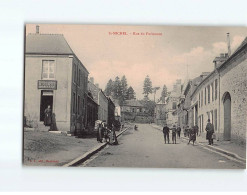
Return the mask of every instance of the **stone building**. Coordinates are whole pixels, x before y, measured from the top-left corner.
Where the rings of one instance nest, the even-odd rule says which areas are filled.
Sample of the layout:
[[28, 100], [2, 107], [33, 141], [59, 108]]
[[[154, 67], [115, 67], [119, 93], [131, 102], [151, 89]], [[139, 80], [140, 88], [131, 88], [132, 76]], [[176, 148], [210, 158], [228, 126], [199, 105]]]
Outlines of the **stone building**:
[[100, 89], [98, 84], [94, 84], [94, 79], [91, 77], [88, 82], [88, 91], [92, 94], [93, 98], [98, 105], [99, 105], [98, 110], [98, 119], [104, 121], [108, 122], [108, 99], [102, 90], [103, 89]]
[[236, 140], [240, 142], [246, 142], [247, 116], [247, 36], [245, 39], [236, 51], [218, 68], [219, 78], [219, 117], [220, 119], [219, 124], [219, 128], [220, 138], [227, 140]]
[[97, 121], [98, 119], [98, 109], [99, 105], [97, 103], [94, 99], [90, 91], [88, 92], [87, 103], [87, 120], [86, 125], [87, 123], [86, 128], [90, 131], [92, 131], [94, 127], [96, 119]]
[[166, 109], [166, 122], [168, 126], [168, 127], [172, 127], [172, 125], [178, 125], [178, 120], [177, 105], [179, 104], [179, 100], [181, 95], [182, 89], [182, 84], [180, 79], [176, 81], [177, 82], [173, 85], [173, 89], [172, 91], [168, 93]]
[[[215, 68], [197, 87], [191, 96], [192, 101], [192, 105], [198, 105], [198, 115], [195, 115], [197, 118], [200, 130], [204, 133], [208, 118], [210, 119], [214, 126], [217, 138], [221, 140], [233, 140], [241, 142], [246, 142], [246, 133], [247, 103], [246, 99], [247, 95], [247, 53], [246, 55], [247, 47], [247, 40], [246, 38], [236, 51], [229, 57], [225, 54], [221, 54], [221, 62], [217, 61], [218, 57], [214, 60]], [[222, 60], [223, 56], [225, 60]]]
[[70, 133], [75, 134], [77, 129], [79, 132], [85, 124], [86, 114], [87, 90], [87, 83], [88, 71], [69, 46], [63, 35], [59, 34], [40, 34], [38, 27], [35, 34], [27, 34], [25, 42], [25, 68], [24, 101], [24, 114], [27, 119], [27, 122], [36, 128], [46, 128], [43, 126], [44, 116], [44, 110], [50, 105], [53, 113], [55, 113], [57, 126], [60, 131], [70, 131]]
[[161, 101], [157, 103], [156, 103], [155, 107], [154, 116], [154, 121], [157, 125], [161, 125], [163, 126], [166, 122], [166, 103]]
[[115, 105], [112, 99], [110, 98], [112, 97], [108, 97], [108, 118], [107, 125], [108, 123], [109, 127], [112, 127], [112, 123], [113, 125], [115, 121]]

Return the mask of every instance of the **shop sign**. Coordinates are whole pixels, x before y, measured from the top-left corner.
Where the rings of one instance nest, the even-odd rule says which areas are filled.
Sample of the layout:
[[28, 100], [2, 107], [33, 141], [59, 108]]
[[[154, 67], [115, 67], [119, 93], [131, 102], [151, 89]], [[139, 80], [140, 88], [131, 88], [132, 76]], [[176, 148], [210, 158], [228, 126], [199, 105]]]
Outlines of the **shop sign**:
[[38, 89], [47, 89], [56, 90], [57, 88], [57, 81], [55, 80], [38, 80]]

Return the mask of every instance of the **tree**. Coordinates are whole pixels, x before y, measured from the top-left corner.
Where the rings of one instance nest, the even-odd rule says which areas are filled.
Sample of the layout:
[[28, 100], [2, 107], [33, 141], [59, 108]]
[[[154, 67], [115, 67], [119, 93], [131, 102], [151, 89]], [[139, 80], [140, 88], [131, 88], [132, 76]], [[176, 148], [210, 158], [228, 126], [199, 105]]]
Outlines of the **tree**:
[[165, 96], [166, 98], [168, 94], [167, 93], [167, 88], [165, 84], [163, 87], [163, 89], [161, 94], [161, 98], [160, 98], [163, 103], [165, 102]]
[[122, 93], [122, 85], [120, 80], [118, 76], [115, 78], [115, 79], [113, 87], [113, 98], [118, 100], [122, 103], [123, 102]]
[[128, 100], [135, 99], [135, 93], [134, 89], [130, 86], [127, 90], [127, 98]]
[[151, 92], [152, 94], [152, 83], [148, 75], [147, 75], [144, 81], [143, 89], [143, 93], [148, 99], [148, 96]]
[[112, 95], [114, 86], [114, 83], [111, 78], [108, 82], [104, 91], [105, 95], [108, 96]]
[[125, 74], [121, 79], [122, 91], [122, 97], [123, 95], [122, 99], [125, 100], [128, 98], [127, 95], [128, 86], [126, 76], [125, 78]]

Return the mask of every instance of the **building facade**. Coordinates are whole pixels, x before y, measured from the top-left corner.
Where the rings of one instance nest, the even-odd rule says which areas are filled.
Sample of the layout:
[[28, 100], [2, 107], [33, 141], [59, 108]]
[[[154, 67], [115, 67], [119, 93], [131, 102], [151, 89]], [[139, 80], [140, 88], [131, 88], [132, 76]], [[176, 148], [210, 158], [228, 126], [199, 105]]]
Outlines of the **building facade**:
[[107, 123], [110, 128], [112, 127], [112, 123], [113, 125], [115, 121], [115, 105], [113, 101], [109, 96], [108, 99], [108, 121]]
[[97, 121], [98, 119], [98, 109], [99, 105], [97, 103], [93, 98], [92, 94], [89, 92], [88, 91], [87, 104], [87, 121], [86, 125], [87, 124], [86, 128], [91, 131], [93, 131], [96, 119]]
[[219, 65], [214, 59], [215, 69], [199, 84], [191, 96], [192, 101], [192, 105], [198, 105], [198, 115], [193, 116], [197, 118], [200, 130], [204, 133], [208, 118], [214, 126], [216, 134], [218, 140], [233, 140], [246, 143], [246, 135], [247, 103], [246, 99], [247, 95], [247, 53], [246, 55], [247, 47], [247, 39], [245, 39], [238, 49], [229, 57], [225, 58], [225, 62], [223, 59]]
[[154, 119], [155, 117], [154, 121], [157, 125], [161, 125], [163, 126], [166, 122], [166, 103], [161, 101], [157, 103], [156, 102], [154, 114]]
[[222, 64], [218, 69], [219, 75], [219, 117], [220, 121], [219, 126], [220, 139], [229, 140], [234, 140], [246, 143], [247, 116], [247, 37], [245, 39], [236, 51], [229, 57], [227, 61]]
[[108, 122], [108, 99], [102, 90], [103, 89], [100, 89], [98, 84], [94, 84], [94, 81], [92, 76], [88, 82], [88, 91], [92, 94], [93, 98], [97, 103], [99, 105], [98, 110], [98, 119], [104, 121]]
[[25, 74], [24, 115], [29, 123], [33, 123], [33, 127], [38, 128], [43, 125], [44, 117], [44, 111], [49, 105], [56, 116], [56, 120], [57, 126], [60, 131], [70, 131], [73, 135], [78, 130], [79, 130], [85, 125], [87, 93], [87, 83], [88, 71], [69, 46], [63, 35], [53, 34], [40, 34], [37, 32], [34, 34], [29, 34], [26, 36], [25, 61]]
[[180, 79], [176, 81], [177, 82], [173, 85], [173, 89], [172, 91], [168, 93], [167, 103], [166, 110], [166, 122], [168, 127], [172, 127], [174, 125], [178, 126], [178, 118], [177, 105], [179, 104], [179, 100], [181, 95], [182, 89], [182, 84]]

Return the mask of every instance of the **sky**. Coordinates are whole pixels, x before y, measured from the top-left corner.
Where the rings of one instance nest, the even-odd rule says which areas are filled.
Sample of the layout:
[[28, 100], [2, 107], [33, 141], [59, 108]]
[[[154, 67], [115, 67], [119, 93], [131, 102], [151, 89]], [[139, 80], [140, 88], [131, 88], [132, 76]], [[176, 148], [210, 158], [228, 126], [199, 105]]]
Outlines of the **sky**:
[[[148, 74], [154, 87], [160, 87], [156, 94], [156, 99], [159, 98], [164, 84], [168, 87], [168, 90], [172, 90], [173, 83], [179, 78], [184, 82], [187, 78], [192, 79], [198, 76], [203, 72], [210, 72], [214, 70], [213, 59], [221, 53], [227, 53], [227, 38], [226, 33], [230, 32], [230, 40], [232, 53], [241, 43], [247, 35], [247, 28], [243, 27], [215, 26], [145, 26], [101, 25], [87, 25], [39, 24], [41, 34], [63, 34], [71, 48], [84, 65], [89, 71], [89, 77], [94, 77], [94, 81], [104, 90], [109, 79], [115, 80], [116, 75], [121, 78], [125, 74], [129, 86], [132, 86], [136, 93], [137, 99], [143, 99], [143, 81]], [[26, 34], [31, 33], [35, 33], [36, 24], [26, 24]], [[128, 35], [114, 35], [113, 32], [123, 32]], [[149, 98], [153, 98], [152, 94]]]

